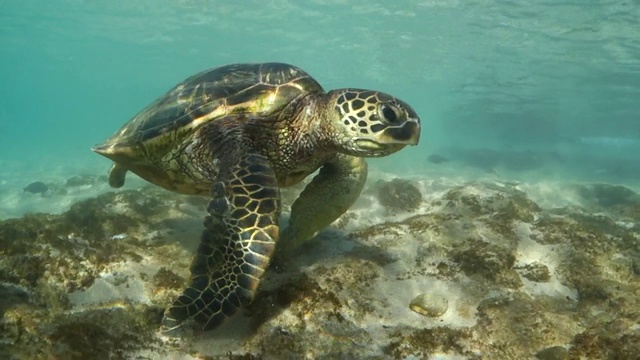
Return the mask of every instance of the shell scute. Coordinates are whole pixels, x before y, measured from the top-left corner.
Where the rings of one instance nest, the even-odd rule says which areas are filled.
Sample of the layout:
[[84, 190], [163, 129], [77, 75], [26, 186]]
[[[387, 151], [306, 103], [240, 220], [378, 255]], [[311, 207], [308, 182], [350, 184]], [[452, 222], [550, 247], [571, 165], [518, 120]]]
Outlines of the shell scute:
[[[149, 142], [161, 141], [168, 148], [203, 124], [231, 113], [248, 113], [264, 116], [268, 116], [282, 110], [286, 106], [297, 98], [311, 92], [323, 92], [322, 87], [308, 74], [295, 66], [279, 63], [266, 63], [262, 64], [234, 64], [208, 70], [192, 76], [177, 85], [137, 114], [126, 124], [102, 145], [96, 146], [95, 150], [103, 153], [134, 152], [137, 146]], [[164, 138], [167, 133], [177, 134], [171, 142]]]

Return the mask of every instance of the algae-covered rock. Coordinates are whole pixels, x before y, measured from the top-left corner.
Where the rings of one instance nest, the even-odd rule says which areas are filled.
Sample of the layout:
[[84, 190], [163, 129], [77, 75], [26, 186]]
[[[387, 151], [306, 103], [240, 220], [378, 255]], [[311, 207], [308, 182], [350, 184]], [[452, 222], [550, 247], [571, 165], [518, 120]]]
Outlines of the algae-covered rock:
[[429, 358], [430, 354], [437, 353], [452, 353], [465, 356], [468, 359], [480, 359], [480, 357], [469, 350], [469, 344], [473, 335], [473, 331], [468, 328], [458, 329], [443, 326], [434, 328], [418, 329], [406, 334], [399, 334], [395, 336], [393, 341], [386, 346], [384, 351], [386, 355], [395, 359], [418, 358]]
[[158, 334], [162, 312], [175, 299], [188, 279], [189, 266], [203, 226], [220, 231], [221, 222], [205, 217], [207, 198], [178, 196], [156, 188], [112, 192], [74, 204], [63, 215], [33, 214], [0, 222], [0, 358], [181, 358], [185, 359], [334, 358], [391, 359], [423, 358], [514, 359], [633, 358], [640, 350], [638, 261], [640, 257], [634, 203], [543, 208], [516, 184], [474, 182], [453, 186], [438, 185], [436, 191], [418, 180], [413, 185], [428, 188], [428, 194], [413, 211], [395, 209], [382, 219], [377, 185], [365, 192], [366, 206], [354, 206], [344, 218], [288, 256], [274, 259], [252, 304], [218, 331], [203, 334], [185, 331], [181, 337], [169, 339]]
[[22, 191], [34, 194], [42, 194], [48, 191], [49, 187], [48, 185], [43, 182], [39, 181], [35, 181], [27, 185]]
[[462, 270], [469, 276], [479, 275], [491, 280], [496, 280], [500, 274], [511, 269], [515, 262], [514, 250], [477, 239], [467, 239], [460, 248], [454, 251], [452, 259], [460, 264]]
[[622, 185], [604, 184], [601, 183], [597, 184], [592, 184], [577, 186], [577, 193], [589, 202], [605, 207], [609, 207], [617, 205], [623, 205], [636, 204], [640, 203], [640, 195], [628, 188]]
[[536, 358], [540, 360], [564, 360], [568, 358], [568, 353], [567, 349], [563, 346], [553, 346], [540, 351], [536, 353]]
[[378, 184], [378, 199], [381, 205], [389, 211], [413, 211], [417, 209], [423, 201], [422, 195], [419, 189], [413, 184], [407, 180], [397, 178], [390, 181], [382, 181]]
[[538, 282], [547, 282], [550, 278], [550, 274], [549, 270], [547, 266], [537, 261], [516, 268], [521, 272], [522, 276], [531, 281]]
[[[176, 202], [158, 189], [142, 189], [105, 194], [73, 204], [64, 214], [30, 214], [23, 217], [0, 221], [0, 299], [0, 330], [0, 344], [8, 344], [9, 358], [126, 358], [133, 350], [153, 348], [159, 343], [153, 335], [159, 325], [162, 309], [157, 304], [120, 302], [127, 298], [114, 287], [105, 289], [113, 294], [91, 292], [95, 282], [120, 282], [120, 286], [135, 291], [128, 276], [113, 269], [134, 267], [150, 256], [169, 264], [165, 255], [166, 244], [153, 234], [165, 227], [157, 225], [172, 215], [166, 211]], [[177, 280], [166, 274], [156, 276], [158, 285], [174, 287]], [[146, 298], [141, 292], [132, 298]], [[146, 265], [137, 265], [139, 269], [144, 270]], [[141, 278], [145, 275], [132, 273]], [[159, 297], [157, 301], [168, 301]]]
[[71, 187], [88, 186], [95, 184], [97, 181], [95, 177], [94, 176], [86, 175], [77, 175], [68, 178], [65, 183], [66, 188], [67, 187]]

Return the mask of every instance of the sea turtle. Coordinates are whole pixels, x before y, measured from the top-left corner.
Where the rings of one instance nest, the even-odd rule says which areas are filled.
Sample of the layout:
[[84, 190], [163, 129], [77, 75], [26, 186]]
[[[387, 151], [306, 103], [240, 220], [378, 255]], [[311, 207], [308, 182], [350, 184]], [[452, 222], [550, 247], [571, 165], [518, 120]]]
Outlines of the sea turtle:
[[[354, 203], [363, 188], [367, 175], [367, 166], [363, 157], [380, 157], [396, 152], [408, 145], [416, 145], [419, 139], [420, 121], [415, 111], [405, 102], [381, 92], [348, 88], [325, 92], [319, 83], [298, 67], [281, 63], [259, 63], [255, 64], [233, 64], [207, 70], [186, 79], [140, 112], [103, 144], [95, 146], [92, 150], [114, 161], [108, 177], [110, 185], [117, 188], [123, 186], [127, 170], [150, 182], [177, 193], [211, 196], [199, 248], [192, 263], [190, 283], [164, 314], [163, 328], [168, 331], [192, 322], [207, 330], [213, 329], [253, 300], [257, 288], [274, 252], [277, 242], [282, 242], [293, 248], [333, 222]], [[293, 204], [288, 228], [280, 233], [279, 222], [281, 205], [279, 188], [293, 185], [320, 169]]]

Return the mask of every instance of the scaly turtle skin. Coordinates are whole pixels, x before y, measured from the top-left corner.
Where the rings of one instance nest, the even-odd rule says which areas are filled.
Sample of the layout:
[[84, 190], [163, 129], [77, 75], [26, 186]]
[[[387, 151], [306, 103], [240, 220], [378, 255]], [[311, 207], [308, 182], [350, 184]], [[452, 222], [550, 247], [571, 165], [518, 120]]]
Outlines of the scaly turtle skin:
[[[165, 313], [162, 326], [166, 330], [175, 329], [190, 321], [200, 324], [204, 330], [214, 329], [251, 301], [279, 241], [292, 248], [311, 237], [334, 221], [354, 203], [363, 188], [367, 174], [367, 165], [363, 158], [385, 156], [419, 142], [420, 118], [409, 105], [387, 94], [370, 90], [342, 89], [325, 92], [315, 80], [299, 68], [281, 63], [229, 65], [209, 70], [188, 78], [140, 112], [107, 141], [92, 150], [114, 161], [108, 180], [113, 187], [121, 187], [129, 170], [152, 183], [179, 193], [211, 196], [201, 242], [191, 266], [190, 284]], [[296, 184], [320, 168], [318, 173], [293, 204], [289, 226], [281, 233], [278, 226], [281, 206], [279, 188]]]

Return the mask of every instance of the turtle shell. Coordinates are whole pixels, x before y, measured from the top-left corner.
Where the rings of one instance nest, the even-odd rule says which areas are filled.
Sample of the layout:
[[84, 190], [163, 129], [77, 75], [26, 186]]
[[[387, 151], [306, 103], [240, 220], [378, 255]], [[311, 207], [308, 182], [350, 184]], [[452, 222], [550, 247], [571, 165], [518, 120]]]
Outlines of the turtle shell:
[[232, 64], [204, 71], [188, 78], [176, 86], [136, 115], [109, 139], [104, 144], [96, 146], [93, 150], [106, 156], [127, 153], [134, 154], [139, 145], [146, 146], [150, 142], [160, 145], [157, 149], [171, 147], [203, 124], [233, 113], [249, 113], [261, 116], [268, 116], [276, 113], [298, 98], [312, 92], [323, 92], [322, 87], [308, 74], [296, 66], [280, 63], [260, 63], [256, 64]]

